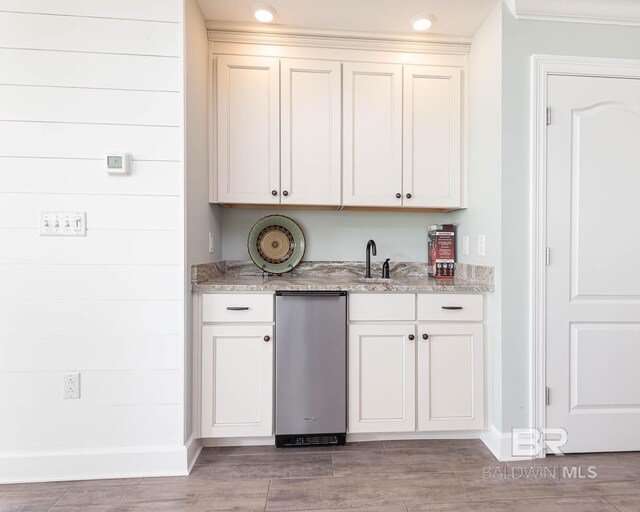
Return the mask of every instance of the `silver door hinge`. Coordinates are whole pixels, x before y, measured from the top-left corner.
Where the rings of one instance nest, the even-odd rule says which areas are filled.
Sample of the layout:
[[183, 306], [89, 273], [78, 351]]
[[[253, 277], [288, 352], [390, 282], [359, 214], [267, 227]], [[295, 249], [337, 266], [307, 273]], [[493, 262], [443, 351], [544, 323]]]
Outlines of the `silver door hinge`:
[[547, 385], [547, 387], [545, 387], [545, 402], [546, 406], [549, 406], [550, 404], [550, 389]]
[[546, 248], [546, 253], [545, 257], [546, 265], [549, 266], [551, 261], [551, 251], [549, 247]]
[[551, 123], [551, 107], [548, 106], [546, 109], [546, 125], [550, 125]]

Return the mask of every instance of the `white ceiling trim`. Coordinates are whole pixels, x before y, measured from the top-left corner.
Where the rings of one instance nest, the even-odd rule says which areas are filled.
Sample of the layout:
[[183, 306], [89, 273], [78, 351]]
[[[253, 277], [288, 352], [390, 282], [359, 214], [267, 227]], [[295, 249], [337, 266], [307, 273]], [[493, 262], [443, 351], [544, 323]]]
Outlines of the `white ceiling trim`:
[[561, 2], [557, 0], [504, 0], [516, 19], [604, 24], [635, 26], [640, 26], [640, 3], [636, 0], [565, 0]]
[[241, 25], [222, 22], [208, 22], [207, 25], [209, 42], [264, 44], [291, 46], [305, 46], [340, 49], [349, 49], [395, 51], [401, 51], [419, 53], [434, 53], [464, 55], [468, 55], [471, 42], [469, 38], [431, 35], [427, 37], [415, 37], [338, 31], [332, 30], [306, 30], [287, 27], [269, 27], [250, 25]]

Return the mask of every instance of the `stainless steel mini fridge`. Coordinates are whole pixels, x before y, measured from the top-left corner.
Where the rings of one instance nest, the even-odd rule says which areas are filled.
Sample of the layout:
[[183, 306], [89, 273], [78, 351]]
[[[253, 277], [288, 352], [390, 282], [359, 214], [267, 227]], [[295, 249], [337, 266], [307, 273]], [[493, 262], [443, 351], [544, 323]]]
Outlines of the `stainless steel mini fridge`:
[[347, 391], [347, 299], [346, 292], [335, 291], [309, 292], [278, 291], [276, 295], [276, 328], [275, 345], [276, 359], [275, 378], [276, 386], [275, 397], [276, 411], [275, 432], [276, 446], [308, 446], [326, 444], [344, 444], [346, 435]]

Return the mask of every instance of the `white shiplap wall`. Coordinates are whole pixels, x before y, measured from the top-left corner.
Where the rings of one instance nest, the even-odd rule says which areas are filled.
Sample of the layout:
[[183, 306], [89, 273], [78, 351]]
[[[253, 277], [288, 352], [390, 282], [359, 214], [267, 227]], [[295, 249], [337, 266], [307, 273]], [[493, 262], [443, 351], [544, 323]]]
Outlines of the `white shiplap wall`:
[[[180, 473], [185, 471], [184, 430], [184, 191], [183, 0], [0, 0], [0, 482]], [[38, 237], [39, 211], [87, 211], [87, 238]], [[133, 173], [129, 177], [108, 176], [103, 169], [106, 152], [119, 150], [133, 153]], [[61, 400], [61, 373], [68, 371], [81, 371], [81, 400]]]

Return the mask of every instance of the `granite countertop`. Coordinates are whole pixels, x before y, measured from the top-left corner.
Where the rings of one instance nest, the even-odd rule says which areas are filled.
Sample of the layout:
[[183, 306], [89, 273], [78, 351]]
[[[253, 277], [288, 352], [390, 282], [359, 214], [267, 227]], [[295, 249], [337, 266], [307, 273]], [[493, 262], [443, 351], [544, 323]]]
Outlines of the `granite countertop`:
[[[285, 291], [315, 291], [332, 290], [356, 292], [406, 292], [410, 293], [451, 292], [481, 293], [494, 291], [492, 267], [456, 264], [456, 279], [437, 279], [428, 277], [425, 263], [399, 263], [391, 264], [391, 279], [376, 278], [364, 279], [364, 262], [302, 262], [292, 275], [270, 276], [262, 277], [259, 270], [252, 262], [234, 261], [224, 261], [200, 265], [193, 265], [192, 270], [192, 288], [194, 292], [263, 292], [280, 290]], [[372, 265], [372, 274], [379, 277], [380, 262]]]

